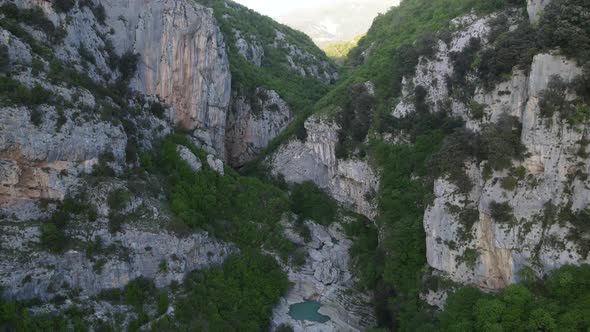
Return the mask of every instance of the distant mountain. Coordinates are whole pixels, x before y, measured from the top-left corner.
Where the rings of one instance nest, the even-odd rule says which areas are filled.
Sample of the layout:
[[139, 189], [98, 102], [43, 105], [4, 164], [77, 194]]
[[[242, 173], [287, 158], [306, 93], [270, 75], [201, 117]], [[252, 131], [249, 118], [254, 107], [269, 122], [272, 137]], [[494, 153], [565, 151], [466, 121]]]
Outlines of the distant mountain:
[[295, 10], [276, 18], [281, 22], [306, 33], [321, 47], [335, 43], [349, 41], [366, 32], [370, 26], [374, 18], [379, 14], [387, 11], [391, 7], [399, 4], [400, 0], [335, 0], [327, 4], [319, 2], [318, 6]]

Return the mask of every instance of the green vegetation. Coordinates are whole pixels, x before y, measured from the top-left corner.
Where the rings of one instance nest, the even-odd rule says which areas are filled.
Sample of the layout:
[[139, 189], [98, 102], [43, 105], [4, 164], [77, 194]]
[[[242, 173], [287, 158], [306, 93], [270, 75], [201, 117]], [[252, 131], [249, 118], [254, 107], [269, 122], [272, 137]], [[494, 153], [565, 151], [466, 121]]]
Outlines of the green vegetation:
[[109, 208], [109, 229], [111, 233], [116, 233], [122, 230], [122, 226], [126, 217], [123, 213], [124, 208], [126, 207], [130, 200], [130, 195], [128, 191], [124, 189], [115, 189], [108, 194], [107, 201]]
[[345, 60], [352, 49], [357, 46], [358, 42], [364, 35], [360, 35], [352, 40], [344, 42], [329, 44], [322, 48], [326, 55], [331, 58], [337, 60]]
[[293, 245], [283, 237], [280, 221], [284, 212], [289, 210], [289, 197], [279, 189], [256, 178], [240, 176], [230, 169], [226, 169], [226, 175], [222, 176], [209, 168], [205, 161], [203, 169], [196, 173], [181, 159], [176, 151], [177, 144], [185, 145], [204, 161], [206, 156], [194, 147], [184, 136], [176, 135], [170, 137], [163, 142], [153, 157], [154, 165], [153, 169], [149, 169], [149, 165], [143, 165], [151, 171], [161, 172], [169, 184], [168, 199], [172, 210], [178, 218], [178, 221], [192, 228], [206, 230], [220, 239], [232, 241], [241, 248], [258, 248], [263, 247], [280, 252], [282, 257], [286, 259], [289, 253], [294, 250]]
[[[199, 3], [212, 8], [219, 23], [227, 44], [234, 90], [247, 97], [254, 94], [256, 88], [261, 86], [275, 90], [290, 106], [295, 113], [299, 114], [311, 108], [316, 101], [328, 92], [328, 86], [313, 78], [303, 78], [292, 71], [286, 59], [288, 52], [284, 47], [273, 47], [277, 34], [277, 30], [285, 34], [284, 41], [299, 48], [315, 57], [314, 62], [325, 61], [331, 63], [327, 57], [312, 41], [307, 35], [278, 23], [270, 18], [259, 14], [245, 7], [231, 1], [213, 0], [198, 0]], [[263, 62], [261, 68], [251, 63], [239, 54], [235, 46], [236, 37], [234, 30], [240, 31], [242, 37], [251, 42], [250, 36], [254, 36], [264, 50]], [[304, 63], [311, 60], [295, 58], [294, 61]], [[292, 74], [285, 75], [286, 71]], [[229, 15], [228, 19], [223, 17]]]
[[[293, 61], [304, 66], [325, 62], [330, 66], [334, 66], [332, 62], [313, 42], [309, 37], [301, 32], [294, 30], [271, 19], [232, 1], [220, 0], [195, 0], [200, 4], [212, 8], [215, 16], [220, 25], [227, 47], [232, 78], [232, 88], [236, 93], [251, 99], [255, 94], [256, 88], [261, 87], [274, 90], [286, 101], [295, 117], [293, 123], [264, 149], [258, 158], [244, 168], [243, 173], [250, 174], [257, 168], [262, 160], [282, 143], [297, 133], [301, 129], [306, 118], [313, 113], [316, 102], [330, 91], [330, 85], [321, 82], [308, 73], [303, 77], [296, 73], [291, 67], [287, 59], [290, 50], [280, 44], [286, 43], [298, 48], [304, 53], [310, 54], [314, 59], [298, 55], [293, 57]], [[252, 63], [239, 54], [235, 46], [236, 42], [235, 30], [240, 31], [240, 36], [250, 43], [258, 43], [264, 51], [264, 56], [260, 67]], [[282, 41], [277, 41], [277, 30], [284, 35]], [[279, 47], [274, 47], [276, 42]]]
[[297, 185], [293, 188], [291, 196], [291, 211], [303, 219], [311, 219], [321, 224], [329, 224], [334, 221], [338, 207], [336, 202], [322, 191], [312, 182], [308, 181]]
[[[46, 17], [43, 11], [40, 7], [34, 7], [30, 9], [22, 9], [11, 3], [7, 3], [0, 6], [0, 13], [5, 16], [4, 21], [7, 25], [6, 29], [18, 36], [22, 34], [21, 29], [17, 28], [10, 29], [10, 25], [14, 26], [17, 23], [24, 23], [46, 34], [53, 43], [60, 43], [62, 42], [66, 32], [62, 27], [55, 27], [53, 23]], [[55, 1], [54, 5], [58, 3], [59, 1]], [[19, 30], [16, 33], [12, 30]], [[74, 0], [66, 0], [70, 2]]]
[[563, 331], [583, 331], [590, 328], [590, 319], [588, 314], [590, 310], [590, 266], [584, 265], [579, 267], [571, 266], [564, 266], [557, 270], [550, 272], [546, 279], [542, 280], [532, 279], [525, 279], [522, 284], [512, 285], [497, 293], [487, 294], [473, 288], [462, 288], [450, 295], [446, 303], [444, 310], [437, 314], [433, 323], [422, 323], [415, 326], [415, 330], [424, 331]]
[[0, 45], [0, 73], [5, 73], [9, 68], [10, 61], [9, 56], [9, 51], [7, 46], [5, 45]]
[[53, 3], [53, 7], [57, 13], [58, 12], [66, 13], [68, 12], [76, 5], [76, 1], [74, 0], [54, 0]]
[[471, 181], [466, 174], [465, 162], [470, 160], [479, 163], [487, 161], [486, 166], [498, 171], [510, 168], [514, 159], [522, 159], [526, 149], [520, 141], [521, 123], [514, 117], [503, 115], [497, 122], [484, 125], [480, 134], [465, 129], [457, 130], [445, 140], [440, 150], [435, 154], [430, 162], [431, 168], [431, 175], [436, 178], [446, 175], [463, 193], [468, 193], [472, 187]]
[[[409, 69], [402, 56], [404, 48], [411, 47], [419, 36], [445, 29], [450, 20], [472, 10], [482, 13], [492, 11], [503, 8], [507, 5], [524, 6], [524, 1], [517, 0], [495, 1], [459, 0], [428, 1], [420, 0], [405, 0], [399, 6], [376, 18], [372, 26], [365, 37], [361, 38], [358, 46], [350, 52], [349, 63], [353, 65], [361, 65], [354, 74], [352, 79], [356, 81], [363, 81], [370, 80], [375, 83], [378, 99], [385, 101], [400, 95], [402, 74], [414, 71], [410, 65]], [[370, 48], [371, 54], [366, 60], [362, 53]], [[405, 60], [412, 59], [407, 56]]]
[[57, 204], [56, 209], [48, 220], [44, 220], [41, 226], [41, 234], [40, 238], [42, 247], [54, 253], [62, 253], [70, 244], [70, 239], [66, 234], [65, 230], [69, 221], [73, 219], [81, 216], [90, 221], [95, 221], [97, 213], [95, 207], [89, 203], [86, 203], [87, 199], [83, 193], [75, 197], [66, 197], [63, 202]]
[[[30, 332], [59, 331], [64, 331], [67, 329], [68, 323], [65, 316], [41, 315], [34, 315], [29, 312], [27, 307], [21, 303], [14, 301], [7, 301], [1, 298], [0, 299], [0, 331]], [[80, 326], [75, 323], [76, 328]]]
[[[585, 84], [586, 75], [583, 75], [573, 82], [569, 83], [564, 82], [560, 76], [555, 75], [550, 78], [547, 89], [541, 91], [539, 101], [540, 115], [546, 118], [551, 119], [555, 113], [559, 114], [560, 118], [572, 125], [580, 124], [584, 124], [590, 115], [590, 111], [587, 104], [590, 94], [586, 91]], [[577, 92], [577, 100], [568, 100], [568, 93]]]
[[343, 109], [336, 114], [336, 121], [340, 128], [338, 145], [336, 152], [337, 157], [345, 159], [364, 142], [370, 129], [372, 116], [375, 110], [376, 102], [374, 96], [370, 93], [365, 85], [361, 84], [357, 84], [350, 87]]
[[509, 224], [514, 223], [515, 219], [512, 206], [507, 202], [500, 203], [496, 202], [491, 202], [490, 207], [491, 215], [495, 222], [502, 224]]
[[4, 76], [0, 76], [0, 105], [5, 106], [15, 106], [19, 105], [32, 106], [37, 106], [43, 104], [50, 104], [57, 103], [60, 98], [37, 84], [31, 89], [28, 88], [19, 82], [9, 77]]
[[270, 256], [253, 251], [246, 251], [242, 253], [230, 255], [221, 267], [214, 267], [204, 271], [195, 271], [185, 280], [183, 290], [185, 294], [178, 300], [174, 319], [168, 321], [171, 325], [179, 323], [191, 330], [226, 331], [262, 331], [267, 329], [270, 322], [271, 311], [276, 302], [288, 288], [288, 279], [275, 260]]
[[508, 191], [512, 191], [515, 190], [518, 184], [518, 179], [515, 178], [511, 176], [507, 176], [509, 177], [502, 178], [501, 183], [501, 187], [506, 190]]

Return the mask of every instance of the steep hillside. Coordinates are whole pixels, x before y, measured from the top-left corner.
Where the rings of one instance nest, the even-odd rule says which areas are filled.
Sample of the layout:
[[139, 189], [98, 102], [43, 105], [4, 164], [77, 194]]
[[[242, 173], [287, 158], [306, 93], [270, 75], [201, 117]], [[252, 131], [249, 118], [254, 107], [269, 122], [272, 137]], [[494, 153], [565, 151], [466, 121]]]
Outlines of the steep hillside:
[[327, 92], [330, 86], [339, 78], [335, 66], [317, 46], [304, 34], [287, 27], [234, 2], [221, 0], [200, 0], [199, 3], [212, 8], [227, 43], [232, 77], [232, 105], [228, 122], [228, 132], [226, 142], [228, 162], [235, 167], [240, 167], [256, 158], [261, 151], [282, 131], [294, 120], [312, 108], [313, 104]]
[[589, 232], [590, 196], [587, 125], [590, 112], [590, 4], [585, 0], [407, 0], [378, 18], [347, 59], [349, 71], [338, 82], [335, 67], [308, 37], [227, 0], [0, 0], [0, 330], [33, 331], [63, 330], [246, 331], [431, 331], [529, 330], [574, 331], [590, 329]]
[[[475, 286], [484, 291], [495, 290], [521, 281], [532, 280], [546, 288], [564, 273], [572, 278], [585, 275], [587, 268], [554, 270], [569, 264], [588, 264], [585, 212], [587, 208], [586, 173], [588, 169], [585, 132], [588, 104], [588, 46], [587, 1], [430, 1], [408, 0], [376, 20], [367, 34], [349, 56], [348, 62], [357, 69], [316, 105], [317, 113], [306, 121], [307, 139], [292, 139], [267, 160], [273, 171], [290, 182], [313, 181], [337, 200], [374, 220], [375, 226], [358, 232], [353, 261], [363, 287], [374, 290], [378, 318], [383, 327], [412, 331], [417, 329], [474, 330], [488, 318], [490, 324], [509, 329], [508, 316], [523, 308], [507, 303], [508, 290], [497, 298], [472, 291], [461, 291], [452, 298], [454, 307], [436, 316], [429, 305], [443, 306], [448, 293], [464, 285]], [[547, 327], [570, 314], [589, 292], [585, 283], [579, 282], [580, 294], [567, 295], [561, 307], [547, 313], [531, 303], [516, 322], [536, 322], [545, 314]], [[478, 317], [478, 307], [460, 307], [461, 303], [477, 303], [478, 297], [483, 301], [502, 301], [503, 311], [495, 317]], [[517, 289], [550, 302], [556, 300], [552, 289], [545, 293], [529, 284]], [[462, 320], [455, 321], [447, 315], [459, 315]]]
[[[35, 331], [60, 330], [164, 330], [207, 329], [218, 331], [258, 331], [277, 326], [288, 318], [271, 323], [273, 309], [297, 280], [315, 296], [331, 302], [330, 325], [333, 330], [354, 329], [375, 325], [367, 296], [352, 289], [355, 281], [348, 268], [350, 242], [338, 220], [356, 221], [311, 183], [290, 188], [239, 175], [223, 164], [233, 132], [242, 127], [255, 146], [242, 147], [250, 159], [317, 97], [336, 76], [331, 63], [306, 37], [267, 19], [258, 27], [275, 35], [260, 67], [238, 57], [239, 40], [224, 36], [228, 25], [220, 25], [211, 10], [192, 1], [76, 1], [0, 0], [0, 265], [0, 330]], [[291, 80], [278, 80], [279, 73], [292, 72]], [[257, 76], [258, 80], [240, 79], [239, 72]], [[345, 307], [363, 314], [349, 315]], [[307, 95], [303, 88], [317, 90]]]

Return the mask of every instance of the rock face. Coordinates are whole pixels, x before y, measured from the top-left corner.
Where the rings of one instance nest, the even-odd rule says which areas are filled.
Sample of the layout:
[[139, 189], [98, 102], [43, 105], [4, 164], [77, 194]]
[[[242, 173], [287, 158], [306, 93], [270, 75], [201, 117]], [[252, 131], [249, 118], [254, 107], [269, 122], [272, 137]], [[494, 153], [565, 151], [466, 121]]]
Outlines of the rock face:
[[[91, 236], [95, 239], [100, 237], [104, 247], [117, 252], [113, 255], [104, 256], [99, 253], [90, 258], [84, 252], [71, 250], [62, 255], [54, 255], [33, 250], [38, 240], [39, 232], [36, 227], [23, 227], [17, 223], [1, 226], [3, 251], [0, 255], [0, 286], [4, 287], [4, 295], [22, 300], [34, 298], [49, 299], [59, 295], [66, 295], [73, 289], [80, 290], [80, 296], [92, 296], [104, 289], [121, 288], [134, 279], [141, 277], [153, 279], [157, 287], [168, 286], [172, 281], [181, 282], [189, 272], [215, 264], [220, 264], [227, 255], [234, 250], [227, 245], [210, 238], [205, 234], [196, 234], [186, 238], [181, 238], [165, 233], [129, 229], [114, 236], [110, 235], [107, 230], [98, 230]], [[9, 254], [15, 251], [19, 253], [17, 259]]]
[[269, 159], [273, 175], [282, 175], [287, 182], [296, 183], [311, 181], [328, 193], [339, 202], [352, 208], [358, 212], [370, 218], [374, 218], [376, 214], [376, 208], [371, 198], [377, 191], [379, 184], [378, 176], [366, 161], [356, 159], [346, 160], [340, 160], [336, 158], [336, 146], [338, 142], [338, 126], [330, 120], [314, 115], [305, 122], [305, 128], [307, 132], [307, 138], [305, 142], [295, 139], [284, 145], [273, 155]]
[[[214, 146], [219, 155], [223, 158], [226, 113], [229, 107], [231, 88], [231, 77], [223, 37], [210, 10], [200, 6], [191, 1], [171, 0], [142, 2], [129, 0], [127, 1], [111, 1], [104, 4], [109, 18], [106, 24], [114, 28], [113, 42], [117, 50], [123, 52], [131, 50], [138, 54], [140, 58], [137, 74], [130, 84], [133, 89], [149, 95], [157, 95], [176, 107], [175, 123], [186, 129], [206, 129], [209, 133]], [[121, 20], [122, 15], [126, 20]]]
[[71, 120], [66, 122], [58, 132], [55, 131], [55, 122], [58, 116], [55, 107], [41, 107], [44, 115], [43, 124], [37, 127], [30, 122], [31, 110], [24, 107], [4, 107], [0, 109], [0, 203], [22, 199], [62, 199], [79, 174], [90, 171], [102, 152], [111, 151], [118, 160], [125, 158], [125, 149], [127, 137], [121, 128], [108, 123], [97, 121], [88, 122]]
[[[231, 87], [231, 75], [223, 37], [211, 10], [187, 0], [144, 1], [128, 0], [105, 0], [101, 2], [106, 11], [104, 24], [98, 21], [87, 5], [76, 7], [66, 15], [54, 12], [51, 2], [37, 0], [17, 0], [16, 5], [27, 8], [40, 6], [55, 25], [65, 27], [66, 33], [63, 44], [56, 46], [56, 54], [59, 59], [73, 65], [77, 70], [87, 72], [92, 79], [99, 82], [111, 82], [118, 78], [119, 72], [109, 64], [110, 51], [120, 56], [127, 52], [138, 55], [138, 68], [130, 84], [130, 88], [147, 95], [156, 95], [175, 107], [173, 118], [176, 125], [186, 129], [202, 129], [208, 134], [217, 155], [223, 159], [226, 116], [230, 105]], [[82, 48], [94, 57], [92, 63], [83, 63]], [[15, 53], [17, 48], [10, 47]]]
[[271, 140], [281, 133], [288, 125], [292, 119], [292, 115], [288, 105], [275, 91], [258, 88], [253, 98], [249, 100], [244, 97], [239, 97], [233, 102], [233, 106], [228, 116], [228, 125], [226, 139], [226, 143], [227, 157], [230, 164], [235, 167], [240, 167], [257, 156], [261, 150], [267, 146]]
[[[273, 311], [271, 331], [283, 323], [293, 326], [295, 332], [314, 331], [322, 331], [326, 332], [335, 331], [363, 331], [375, 325], [375, 318], [368, 294], [359, 293], [353, 290], [354, 282], [350, 269], [350, 261], [349, 252], [352, 242], [345, 235], [340, 225], [323, 226], [310, 222], [305, 222], [311, 233], [311, 241], [307, 243], [293, 230], [289, 224], [286, 225], [286, 235], [292, 241], [305, 248], [308, 256], [305, 263], [301, 268], [288, 268], [289, 281], [294, 284], [285, 297], [283, 297]], [[321, 303], [320, 314], [330, 317], [330, 320], [325, 323], [295, 320], [288, 314], [290, 305], [300, 303], [308, 300], [314, 300]]]
[[527, 8], [529, 16], [530, 21], [534, 24], [538, 22], [541, 16], [543, 9], [552, 1], [550, 0], [527, 0]]
[[178, 145], [177, 148], [177, 152], [182, 159], [190, 166], [193, 171], [198, 172], [202, 167], [202, 163], [200, 159], [191, 151], [186, 147], [182, 145]]
[[[446, 178], [435, 180], [433, 201], [424, 215], [428, 264], [454, 281], [465, 284], [473, 284], [488, 290], [498, 289], [518, 281], [523, 268], [532, 268], [539, 276], [565, 264], [577, 264], [590, 262], [584, 250], [585, 235], [578, 235], [584, 240], [576, 240], [576, 230], [571, 217], [558, 217], [557, 212], [578, 211], [586, 209], [590, 203], [590, 193], [585, 175], [590, 168], [590, 162], [584, 154], [587, 131], [582, 127], [569, 124], [557, 114], [550, 119], [542, 118], [540, 114], [539, 101], [552, 76], [557, 75], [568, 83], [583, 72], [574, 61], [555, 54], [539, 54], [534, 57], [529, 74], [515, 69], [511, 77], [490, 90], [477, 88], [473, 99], [485, 109], [483, 119], [472, 119], [467, 104], [450, 96], [444, 85], [436, 84], [437, 80], [454, 72], [448, 61], [451, 50], [461, 50], [470, 38], [477, 37], [485, 44], [489, 17], [479, 18], [467, 16], [461, 19], [466, 24], [463, 29], [455, 34], [449, 46], [440, 43], [433, 60], [421, 59], [414, 78], [405, 80], [405, 95], [410, 96], [410, 87], [421, 85], [427, 89], [427, 102], [433, 111], [448, 109], [439, 107], [445, 100], [449, 105], [451, 113], [464, 119], [468, 129], [479, 131], [484, 124], [496, 122], [502, 114], [514, 115], [522, 124], [521, 141], [528, 151], [525, 160], [513, 162], [513, 170], [522, 167], [525, 171], [513, 189], [502, 186], [502, 179], [514, 175], [510, 170], [496, 171], [484, 177], [485, 162], [480, 165], [467, 161], [467, 174], [474, 185], [470, 193], [463, 193]], [[495, 203], [505, 203], [513, 213], [512, 222], [503, 222], [493, 218]], [[396, 117], [402, 117], [415, 110], [409, 100], [402, 100], [393, 113]], [[529, 1], [530, 17], [537, 16], [543, 1]], [[471, 211], [475, 222], [472, 227], [466, 226], [460, 215], [465, 211]]]
[[264, 49], [260, 44], [257, 39], [256, 35], [250, 35], [248, 39], [242, 36], [242, 32], [238, 30], [234, 29], [235, 46], [238, 51], [238, 53], [252, 63], [259, 67], [261, 66], [265, 54]]
[[277, 30], [273, 47], [280, 49], [282, 49], [287, 52], [286, 60], [292, 71], [303, 77], [312, 77], [326, 84], [333, 83], [338, 79], [338, 73], [328, 61], [318, 61], [318, 58], [312, 54], [303, 50], [297, 46], [290, 43], [284, 38], [284, 34]]

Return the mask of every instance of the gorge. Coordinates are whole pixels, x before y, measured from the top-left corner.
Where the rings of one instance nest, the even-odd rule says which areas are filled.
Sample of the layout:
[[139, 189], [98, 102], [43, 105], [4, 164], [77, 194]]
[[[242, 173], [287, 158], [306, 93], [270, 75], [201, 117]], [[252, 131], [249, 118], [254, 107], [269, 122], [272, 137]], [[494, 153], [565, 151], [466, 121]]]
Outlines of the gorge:
[[587, 330], [590, 289], [590, 190], [587, 128], [590, 104], [590, 4], [584, 0], [405, 0], [378, 17], [341, 66], [334, 63], [305, 35], [230, 0], [0, 0], [0, 331], [88, 330], [307, 331], [527, 330]]

